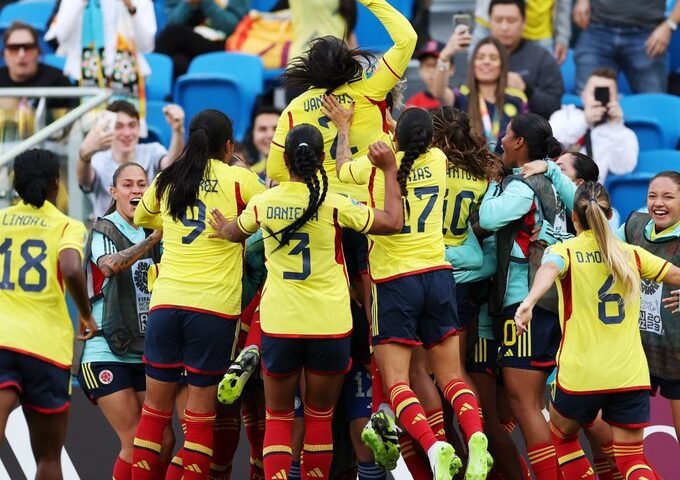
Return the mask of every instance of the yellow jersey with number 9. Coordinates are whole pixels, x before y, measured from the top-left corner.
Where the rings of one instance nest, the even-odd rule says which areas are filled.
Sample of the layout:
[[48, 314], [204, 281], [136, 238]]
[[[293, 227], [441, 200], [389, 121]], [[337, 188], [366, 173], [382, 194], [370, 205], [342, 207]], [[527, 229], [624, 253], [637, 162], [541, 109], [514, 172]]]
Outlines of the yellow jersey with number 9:
[[[568, 393], [596, 393], [648, 389], [650, 385], [649, 371], [638, 328], [640, 301], [639, 295], [625, 303], [623, 289], [615, 281], [598, 246], [592, 231], [584, 231], [575, 238], [553, 245], [546, 250], [543, 262], [555, 262], [560, 268], [557, 284], [560, 301], [559, 312], [562, 331], [562, 341], [557, 354], [557, 385]], [[639, 247], [618, 242], [627, 254], [632, 268], [642, 278], [659, 281], [665, 276], [670, 267], [669, 263]]]
[[243, 269], [243, 248], [241, 244], [232, 243], [216, 238], [209, 238], [215, 231], [207, 222], [212, 209], [217, 207], [228, 220], [234, 220], [252, 197], [264, 190], [264, 186], [256, 174], [244, 168], [231, 166], [213, 158], [200, 183], [197, 202], [178, 222], [173, 219], [167, 210], [167, 189], [161, 202], [156, 200], [156, 179], [144, 195], [135, 212], [135, 225], [156, 229], [161, 220], [163, 232], [163, 248], [162, 265], [154, 282], [150, 304], [150, 308], [176, 308], [200, 311], [228, 318], [239, 318], [241, 311], [241, 281]]
[[467, 238], [467, 227], [470, 214], [477, 210], [482, 199], [488, 187], [488, 180], [484, 178], [478, 178], [460, 167], [456, 166], [447, 168], [447, 182], [444, 203], [444, 214], [443, 227], [444, 239], [446, 246], [461, 246]]
[[[442, 232], [443, 218], [443, 201], [446, 188], [446, 172], [447, 166], [445, 154], [439, 148], [432, 148], [414, 161], [407, 183], [408, 197], [410, 215], [405, 215], [404, 227], [400, 233], [387, 236], [370, 236], [369, 255], [369, 265], [371, 278], [375, 284], [400, 277], [435, 270], [453, 268], [444, 258], [445, 245]], [[384, 174], [374, 166], [366, 156], [343, 164], [339, 175], [340, 181], [362, 185], [368, 185], [369, 197], [369, 206], [382, 209], [384, 205]], [[396, 152], [397, 165], [400, 165], [405, 152]]]
[[300, 229], [293, 233], [288, 244], [278, 249], [280, 243], [271, 236], [301, 216], [308, 206], [309, 192], [305, 184], [298, 182], [282, 182], [281, 184], [253, 198], [238, 219], [238, 226], [244, 233], [253, 234], [259, 227], [263, 228], [267, 275], [260, 306], [261, 323], [262, 329], [267, 335], [285, 337], [338, 337], [350, 334], [352, 327], [348, 282], [342, 247], [342, 228], [349, 228], [364, 233], [370, 229], [374, 220], [373, 210], [365, 205], [341, 195], [329, 193], [317, 212]]
[[66, 306], [64, 285], [59, 268], [59, 254], [65, 249], [73, 249], [82, 256], [86, 237], [86, 229], [82, 223], [63, 214], [52, 204], [46, 201], [40, 209], [23, 202], [0, 211], [0, 304], [2, 311], [0, 318], [0, 349], [8, 349], [29, 355], [51, 363], [61, 368], [70, 368], [73, 355], [73, 325]]

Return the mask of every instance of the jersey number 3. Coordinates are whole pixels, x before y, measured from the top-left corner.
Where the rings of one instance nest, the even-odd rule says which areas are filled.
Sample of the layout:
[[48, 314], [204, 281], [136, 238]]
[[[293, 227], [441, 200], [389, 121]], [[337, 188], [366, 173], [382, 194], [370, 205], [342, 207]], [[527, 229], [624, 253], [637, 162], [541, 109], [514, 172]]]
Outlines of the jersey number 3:
[[287, 254], [293, 256], [302, 255], [302, 272], [283, 272], [283, 278], [287, 280], [305, 280], [311, 273], [311, 251], [309, 247], [309, 234], [307, 233], [296, 232], [290, 235], [290, 240], [299, 242], [290, 250], [291, 251]]
[[[23, 291], [30, 292], [40, 292], [45, 288], [47, 280], [47, 272], [42, 263], [47, 257], [47, 247], [43, 240], [29, 239], [21, 243], [20, 253], [24, 263], [19, 270], [18, 275], [18, 280], [19, 286]], [[0, 256], [5, 257], [2, 266], [2, 275], [0, 281], [0, 290], [15, 290], [15, 284], [10, 281], [12, 250], [13, 239], [7, 237], [0, 246]], [[36, 273], [30, 277], [35, 281], [29, 282], [28, 275], [32, 270]]]

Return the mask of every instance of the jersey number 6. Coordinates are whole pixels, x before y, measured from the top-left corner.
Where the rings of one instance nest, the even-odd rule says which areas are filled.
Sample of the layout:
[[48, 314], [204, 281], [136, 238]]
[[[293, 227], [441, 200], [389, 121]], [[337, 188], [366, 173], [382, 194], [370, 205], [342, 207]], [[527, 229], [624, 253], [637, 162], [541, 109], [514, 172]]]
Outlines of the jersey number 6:
[[[614, 282], [614, 277], [610, 274], [598, 292], [598, 297], [600, 300], [598, 304], [598, 315], [600, 320], [605, 324], [618, 324], [624, 321], [625, 315], [625, 306], [622, 297], [616, 293], [609, 293], [608, 291], [612, 286]], [[616, 315], [608, 315], [607, 308], [607, 303], [615, 303], [616, 311]]]

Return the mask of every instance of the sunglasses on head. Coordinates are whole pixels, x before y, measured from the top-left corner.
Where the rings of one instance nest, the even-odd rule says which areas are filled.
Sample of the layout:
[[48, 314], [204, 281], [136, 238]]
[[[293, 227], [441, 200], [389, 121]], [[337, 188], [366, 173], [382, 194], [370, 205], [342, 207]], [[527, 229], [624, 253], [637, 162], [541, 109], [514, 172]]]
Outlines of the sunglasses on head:
[[5, 45], [5, 49], [9, 51], [14, 53], [18, 52], [22, 49], [26, 50], [24, 51], [29, 51], [34, 50], [38, 48], [38, 45], [35, 43], [18, 43], [16, 44], [9, 44]]

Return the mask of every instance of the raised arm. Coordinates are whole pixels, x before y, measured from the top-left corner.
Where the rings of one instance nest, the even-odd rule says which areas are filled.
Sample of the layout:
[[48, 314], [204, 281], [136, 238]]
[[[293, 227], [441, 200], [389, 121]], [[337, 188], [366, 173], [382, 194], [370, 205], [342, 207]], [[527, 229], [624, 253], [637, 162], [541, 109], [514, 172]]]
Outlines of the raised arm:
[[515, 314], [515, 318], [518, 334], [526, 332], [528, 324], [532, 317], [532, 311], [537, 302], [548, 292], [559, 275], [560, 271], [560, 267], [555, 263], [550, 261], [543, 264], [536, 273], [532, 287], [528, 295], [520, 305]]
[[352, 122], [354, 110], [354, 103], [352, 102], [349, 108], [343, 108], [333, 95], [324, 95], [322, 99], [322, 112], [330, 119], [337, 129], [336, 169], [339, 178], [342, 165], [352, 161], [352, 156], [349, 141], [349, 132]]
[[100, 257], [97, 261], [97, 265], [106, 278], [110, 277], [128, 269], [153, 247], [159, 242], [162, 237], [162, 230], [155, 230], [152, 234], [140, 242], [122, 251]]
[[397, 179], [397, 169], [395, 156], [390, 146], [383, 142], [377, 142], [369, 145], [369, 149], [368, 157], [373, 164], [383, 172], [385, 180], [385, 192], [383, 211], [374, 207], [374, 221], [367, 233], [378, 235], [387, 235], [397, 233], [403, 228], [404, 220], [400, 188]]
[[498, 194], [499, 186], [494, 182], [491, 183], [485, 195], [480, 207], [479, 214], [479, 224], [482, 229], [492, 232], [496, 231], [509, 223], [522, 217], [529, 211], [532, 205], [534, 197], [533, 191], [521, 181], [514, 180], [510, 182], [504, 191]]

